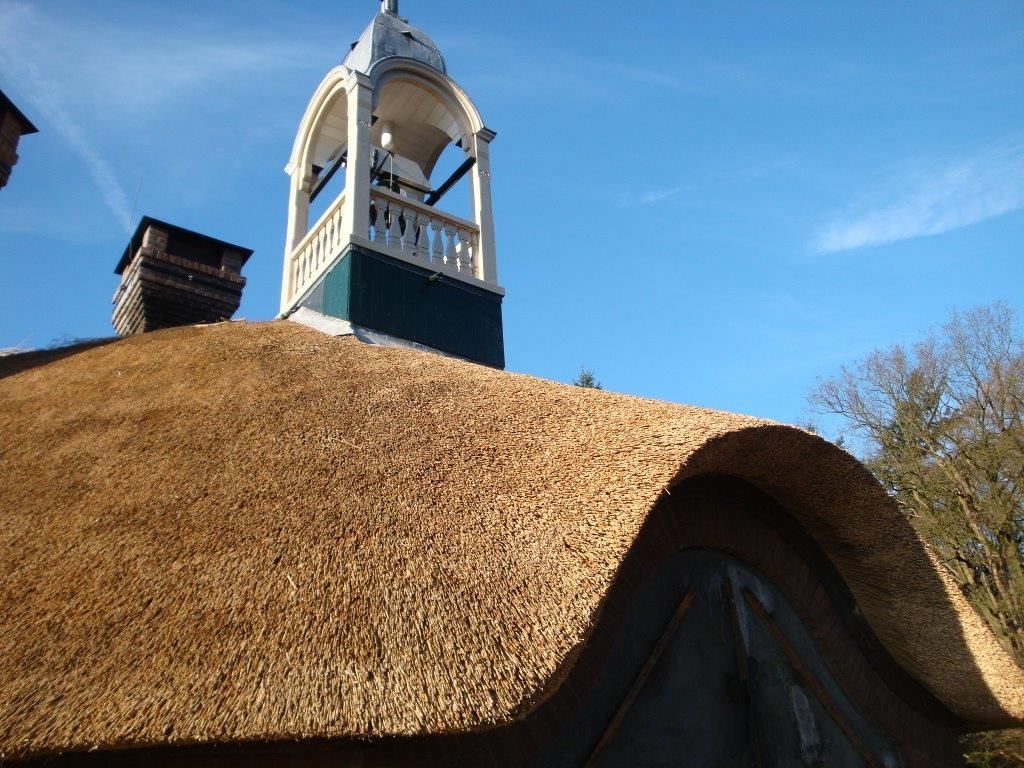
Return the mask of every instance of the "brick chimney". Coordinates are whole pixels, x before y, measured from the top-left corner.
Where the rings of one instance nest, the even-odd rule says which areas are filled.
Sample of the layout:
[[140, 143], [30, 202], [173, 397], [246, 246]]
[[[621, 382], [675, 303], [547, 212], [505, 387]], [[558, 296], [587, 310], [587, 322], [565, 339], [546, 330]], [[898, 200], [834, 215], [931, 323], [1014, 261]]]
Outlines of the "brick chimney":
[[36, 128], [2, 91], [0, 91], [0, 188], [6, 186], [12, 170], [18, 159], [17, 148], [21, 136], [38, 132]]
[[246, 281], [239, 273], [253, 251], [144, 216], [115, 270], [121, 277], [121, 283], [114, 295], [112, 324], [119, 335], [127, 335], [176, 326], [229, 320], [238, 308]]

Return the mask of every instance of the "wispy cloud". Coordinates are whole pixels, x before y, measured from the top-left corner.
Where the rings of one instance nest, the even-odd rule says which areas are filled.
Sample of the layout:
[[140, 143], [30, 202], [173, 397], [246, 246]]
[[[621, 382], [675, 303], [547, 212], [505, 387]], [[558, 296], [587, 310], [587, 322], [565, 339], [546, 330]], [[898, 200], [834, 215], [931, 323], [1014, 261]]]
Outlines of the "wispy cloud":
[[[664, 90], [694, 91], [696, 81], [689, 83], [669, 71], [652, 67], [625, 65], [600, 58], [573, 53], [564, 47], [549, 47], [534, 40], [511, 39], [480, 31], [459, 33], [449, 30], [436, 37], [442, 50], [451, 55], [472, 57], [473, 68], [464, 68], [466, 80], [482, 90], [497, 90], [527, 98], [573, 97], [577, 99], [604, 99], [616, 97], [624, 83]], [[509, 59], [516, 62], [514, 69], [507, 66]]]
[[653, 206], [669, 201], [691, 190], [688, 186], [679, 186], [660, 188], [654, 188], [638, 191], [632, 190], [620, 191], [615, 198], [615, 203], [620, 207]]
[[122, 223], [127, 224], [129, 213], [127, 198], [111, 167], [100, 155], [62, 105], [60, 89], [44, 75], [35, 61], [26, 54], [21, 33], [35, 25], [36, 21], [33, 11], [29, 6], [21, 4], [0, 4], [0, 62], [5, 70], [16, 75], [44, 120], [60, 133], [73, 151], [80, 157], [112, 214]]
[[33, 104], [47, 122], [62, 135], [69, 146], [82, 160], [100, 193], [107, 207], [120, 223], [127, 226], [129, 215], [129, 205], [125, 194], [112, 168], [100, 155], [81, 129], [80, 124], [72, 118], [62, 104], [60, 89], [42, 74], [41, 70], [31, 59], [23, 57], [18, 45], [16, 31], [20, 22], [31, 18], [30, 10], [25, 6], [2, 6], [0, 10], [0, 62], [5, 70], [15, 72], [29, 94]]
[[659, 70], [632, 66], [606, 66], [610, 74], [616, 74], [629, 81], [641, 84], [655, 86], [680, 91], [692, 90], [684, 81], [674, 75]]
[[681, 186], [671, 187], [673, 188], [651, 190], [641, 194], [636, 198], [637, 202], [642, 205], [652, 205], [663, 202], [677, 196], [683, 192], [685, 188]]
[[298, 54], [303, 48], [280, 41], [255, 40], [234, 42], [215, 31], [168, 26], [162, 27], [159, 45], [153, 45], [151, 30], [118, 22], [86, 22], [47, 12], [35, 4], [0, 0], [0, 70], [17, 85], [17, 90], [40, 123], [53, 131], [82, 162], [108, 210], [121, 225], [128, 223], [129, 201], [110, 156], [96, 139], [118, 124], [127, 130], [143, 121], [157, 119], [195, 96], [197, 90], [304, 64]]
[[843, 251], [943, 233], [987, 220], [1024, 207], [1024, 142], [1016, 141], [986, 147], [966, 157], [934, 164], [931, 169], [900, 174], [879, 191], [836, 215], [814, 234], [811, 245], [813, 252], [826, 253]]

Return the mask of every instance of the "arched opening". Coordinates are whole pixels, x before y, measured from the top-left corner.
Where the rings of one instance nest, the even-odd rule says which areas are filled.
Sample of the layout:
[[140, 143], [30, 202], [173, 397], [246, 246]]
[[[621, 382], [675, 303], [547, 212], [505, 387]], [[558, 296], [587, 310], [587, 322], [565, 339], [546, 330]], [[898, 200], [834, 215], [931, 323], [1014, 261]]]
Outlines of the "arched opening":
[[454, 100], [442, 97], [435, 86], [418, 77], [394, 70], [391, 77], [382, 78], [375, 89], [372, 127], [370, 133], [371, 146], [377, 155], [371, 182], [418, 202], [472, 221], [473, 211], [467, 175], [475, 163], [469, 140], [472, 127], [466, 116], [454, 109]]
[[439, 180], [447, 180], [451, 179], [455, 182], [447, 189], [443, 197], [435, 204], [461, 219], [474, 220], [473, 193], [470, 176], [474, 169], [462, 170], [469, 159], [467, 154], [459, 144], [451, 143], [444, 148], [434, 167], [433, 178]]
[[345, 189], [348, 135], [346, 94], [342, 91], [333, 96], [327, 103], [309, 136], [304, 164], [310, 176], [308, 195], [309, 199], [306, 229], [312, 224], [317, 222]]

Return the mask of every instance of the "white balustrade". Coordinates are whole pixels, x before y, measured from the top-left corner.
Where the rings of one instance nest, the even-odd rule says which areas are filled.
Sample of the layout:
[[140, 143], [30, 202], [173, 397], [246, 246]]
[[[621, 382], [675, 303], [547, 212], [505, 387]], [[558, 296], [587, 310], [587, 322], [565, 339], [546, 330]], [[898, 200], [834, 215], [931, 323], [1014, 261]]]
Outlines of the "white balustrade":
[[291, 256], [289, 274], [290, 281], [287, 302], [291, 302], [300, 297], [318, 280], [349, 241], [348, 233], [343, 224], [343, 207], [345, 196], [344, 191], [294, 249]]
[[[368, 238], [375, 248], [434, 270], [443, 271], [457, 277], [479, 278], [479, 228], [473, 223], [382, 188], [373, 188], [371, 192], [371, 206]], [[292, 305], [315, 284], [352, 240], [350, 228], [343, 218], [345, 196], [344, 191], [293, 250], [289, 261], [287, 303]]]
[[442, 270], [461, 276], [478, 278], [477, 254], [479, 241], [479, 228], [473, 223], [382, 188], [375, 188], [371, 190], [372, 220], [368, 235], [376, 247], [386, 252], [401, 254], [404, 258], [432, 269]]

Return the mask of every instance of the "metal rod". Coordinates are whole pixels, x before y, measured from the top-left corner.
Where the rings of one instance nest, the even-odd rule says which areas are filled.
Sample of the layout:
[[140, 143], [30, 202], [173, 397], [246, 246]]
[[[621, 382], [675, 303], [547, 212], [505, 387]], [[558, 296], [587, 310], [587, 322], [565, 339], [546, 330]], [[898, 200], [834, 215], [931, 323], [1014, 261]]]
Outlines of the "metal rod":
[[326, 185], [329, 183], [339, 168], [346, 162], [347, 156], [347, 150], [338, 158], [320, 181], [316, 185], [310, 194], [310, 202], [313, 202]]
[[436, 190], [431, 192], [425, 200], [426, 206], [434, 206], [476, 163], [476, 158], [470, 157]]
[[792, 670], [803, 685], [812, 692], [852, 745], [870, 768], [879, 768], [879, 761], [864, 745], [840, 711], [837, 705], [824, 687], [804, 665], [798, 652], [792, 647], [772, 616], [749, 589], [743, 589], [743, 597], [762, 621], [789, 662]]
[[[375, 163], [373, 168], [371, 171], [370, 183], [373, 184], [379, 177], [388, 157], [388, 153], [385, 153], [383, 158], [380, 159], [379, 163]], [[379, 153], [376, 149], [374, 155], [375, 161], [379, 154]]]
[[658, 641], [627, 694], [584, 767], [589, 768], [595, 765], [600, 754], [615, 735], [633, 704], [643, 688], [691, 605], [695, 596], [695, 591], [691, 587], [684, 596], [662, 635]]

